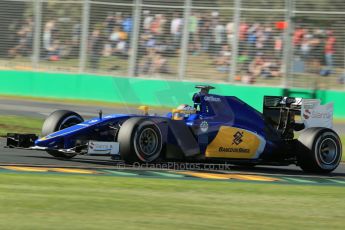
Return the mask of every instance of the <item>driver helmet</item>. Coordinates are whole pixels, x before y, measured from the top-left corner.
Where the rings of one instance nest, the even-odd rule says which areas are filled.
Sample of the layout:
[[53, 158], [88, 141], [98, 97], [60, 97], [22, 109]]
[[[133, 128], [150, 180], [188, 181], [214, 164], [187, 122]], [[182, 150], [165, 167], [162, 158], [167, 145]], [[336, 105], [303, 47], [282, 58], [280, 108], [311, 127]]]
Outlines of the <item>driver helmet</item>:
[[173, 112], [173, 119], [176, 120], [182, 120], [187, 117], [191, 114], [197, 113], [196, 112], [196, 110], [191, 106], [186, 104], [182, 104], [177, 107], [176, 111]]
[[195, 112], [195, 111], [194, 107], [191, 106], [186, 104], [182, 104], [178, 106], [177, 109], [177, 110], [189, 112]]

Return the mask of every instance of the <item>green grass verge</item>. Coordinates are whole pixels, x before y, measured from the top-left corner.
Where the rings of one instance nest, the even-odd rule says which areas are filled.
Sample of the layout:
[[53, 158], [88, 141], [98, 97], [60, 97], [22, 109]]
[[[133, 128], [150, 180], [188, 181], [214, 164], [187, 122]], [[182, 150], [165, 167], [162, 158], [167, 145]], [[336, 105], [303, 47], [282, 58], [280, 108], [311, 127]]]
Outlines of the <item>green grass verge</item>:
[[8, 133], [10, 132], [23, 133], [32, 133], [39, 134], [41, 131], [43, 120], [41, 119], [26, 117], [6, 115], [7, 116], [4, 115], [0, 116], [0, 136], [4, 136]]
[[98, 229], [216, 229], [343, 229], [345, 222], [345, 217], [344, 187], [322, 186], [258, 184], [251, 183], [154, 179], [113, 177], [101, 176], [90, 176], [19, 174], [8, 174], [2, 173], [0, 177], [0, 229], [52, 229]]

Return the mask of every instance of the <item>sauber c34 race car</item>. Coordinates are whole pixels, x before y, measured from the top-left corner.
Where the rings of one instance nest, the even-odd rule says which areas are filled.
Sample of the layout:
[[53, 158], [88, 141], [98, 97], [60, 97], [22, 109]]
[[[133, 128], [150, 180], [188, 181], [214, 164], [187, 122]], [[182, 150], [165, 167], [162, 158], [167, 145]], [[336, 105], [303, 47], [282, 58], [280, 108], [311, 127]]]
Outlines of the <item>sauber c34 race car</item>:
[[[148, 115], [148, 107], [142, 106], [143, 114], [115, 114], [104, 116], [100, 113], [99, 117], [86, 121], [76, 112], [60, 110], [54, 112], [44, 121], [41, 138], [31, 134], [8, 134], [7, 141], [7, 146], [43, 150], [57, 158], [68, 159], [78, 155], [108, 155], [114, 158], [121, 158], [125, 163], [132, 164], [136, 162], [147, 163], [167, 161], [198, 162], [210, 162], [255, 165], [261, 164], [270, 165], [286, 165], [295, 164], [301, 167], [304, 171], [320, 173], [328, 173], [337, 168], [342, 156], [342, 145], [339, 137], [332, 127], [333, 104], [321, 105], [319, 99], [306, 99], [277, 96], [264, 96], [262, 114], [235, 96], [222, 96], [209, 93], [213, 86], [196, 86], [201, 90], [193, 96], [193, 105], [183, 105], [163, 116]], [[296, 131], [299, 136], [295, 138]]]

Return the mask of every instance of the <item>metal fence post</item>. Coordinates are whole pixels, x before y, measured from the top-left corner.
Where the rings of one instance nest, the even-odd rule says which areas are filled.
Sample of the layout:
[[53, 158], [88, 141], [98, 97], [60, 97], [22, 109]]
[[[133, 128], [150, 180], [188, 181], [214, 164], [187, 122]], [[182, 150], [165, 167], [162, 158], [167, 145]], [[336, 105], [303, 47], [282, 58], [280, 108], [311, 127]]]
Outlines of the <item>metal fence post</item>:
[[136, 75], [138, 46], [140, 29], [141, 19], [141, 14], [142, 0], [132, 0], [134, 1], [133, 12], [132, 20], [133, 24], [132, 33], [130, 44], [128, 74], [128, 75], [132, 77]]
[[183, 25], [183, 33], [181, 43], [179, 68], [178, 75], [179, 79], [183, 79], [185, 75], [188, 56], [189, 33], [189, 21], [191, 13], [192, 1], [193, 0], [185, 0], [184, 14]]
[[235, 0], [234, 15], [233, 20], [233, 24], [234, 26], [233, 31], [234, 35], [232, 41], [232, 57], [228, 80], [229, 82], [233, 82], [237, 72], [237, 64], [239, 45], [239, 31], [241, 12], [241, 0]]
[[82, 23], [81, 28], [82, 28], [80, 42], [79, 63], [79, 73], [83, 73], [84, 72], [87, 65], [86, 63], [88, 59], [88, 44], [89, 30], [90, 10], [90, 0], [84, 0], [83, 7], [82, 19]]
[[294, 6], [295, 0], [285, 0], [286, 13], [285, 14], [285, 22], [287, 23], [287, 27], [284, 34], [283, 45], [284, 48], [283, 53], [283, 62], [285, 65], [284, 71], [283, 69], [284, 75], [282, 81], [282, 86], [286, 89], [290, 86], [289, 81], [289, 77], [291, 77], [292, 70], [293, 54], [293, 50], [294, 48], [292, 42], [293, 24], [294, 10]]
[[344, 60], [344, 69], [342, 74], [339, 78], [339, 80], [343, 85], [344, 83], [344, 91], [345, 89], [345, 44], [343, 44], [344, 46], [344, 58], [343, 56]]
[[41, 33], [42, 13], [42, 0], [35, 0], [33, 1], [34, 7], [34, 30], [33, 47], [32, 64], [33, 68], [38, 68], [40, 59], [41, 39]]

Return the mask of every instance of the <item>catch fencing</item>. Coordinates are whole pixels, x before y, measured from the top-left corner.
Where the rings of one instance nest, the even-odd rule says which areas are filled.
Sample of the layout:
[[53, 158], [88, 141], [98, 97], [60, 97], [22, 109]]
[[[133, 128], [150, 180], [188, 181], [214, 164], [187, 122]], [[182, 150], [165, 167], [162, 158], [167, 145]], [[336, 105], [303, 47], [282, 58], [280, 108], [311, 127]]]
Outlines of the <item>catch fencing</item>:
[[0, 68], [52, 72], [88, 73], [105, 75], [216, 82], [226, 82], [237, 84], [270, 85], [288, 88], [295, 87], [345, 90], [345, 2], [341, 0], [220, 0], [97, 0], [2, 0], [0, 4]]

